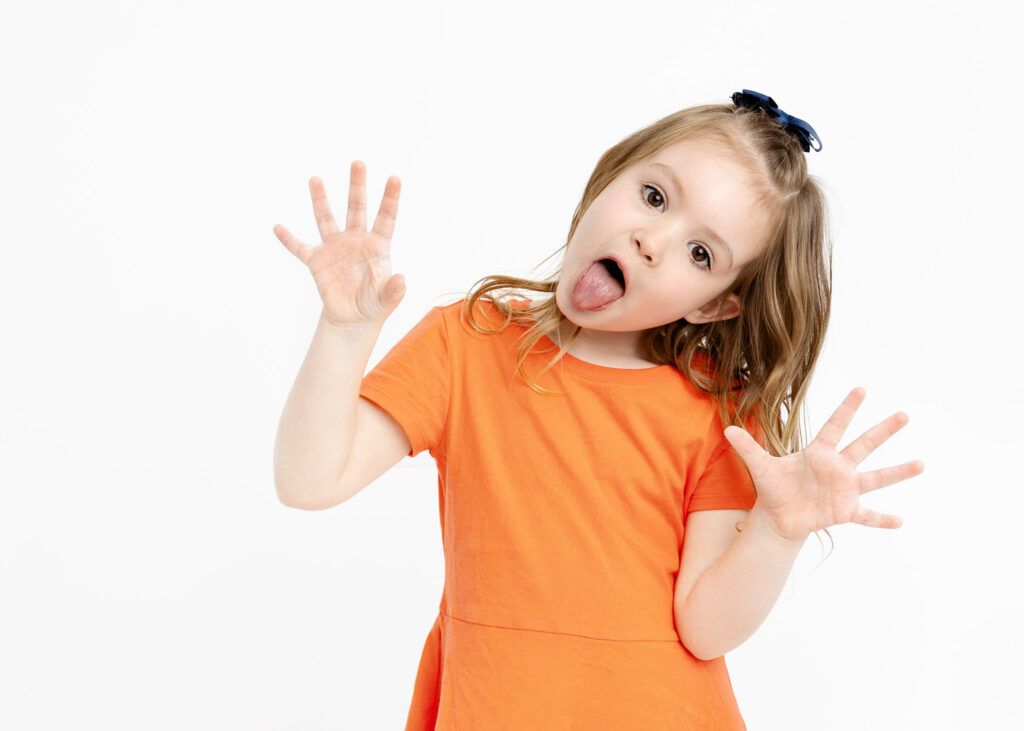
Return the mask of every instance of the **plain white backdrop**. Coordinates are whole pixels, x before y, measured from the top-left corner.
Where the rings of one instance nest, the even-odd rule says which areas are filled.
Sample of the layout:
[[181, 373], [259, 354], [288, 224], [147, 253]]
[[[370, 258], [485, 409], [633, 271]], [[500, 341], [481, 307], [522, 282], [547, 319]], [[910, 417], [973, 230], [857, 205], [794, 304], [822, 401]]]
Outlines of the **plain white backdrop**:
[[1022, 65], [1011, 23], [992, 6], [911, 2], [812, 3], [388, 2], [111, 2], [25, 4], [5, 10], [0, 25], [2, 259], [0, 269], [0, 725], [8, 729], [400, 729], [404, 723], [420, 652], [439, 605], [443, 575], [434, 462], [427, 453], [404, 461], [347, 503], [319, 513], [290, 509], [276, 501], [271, 456], [279, 415], [312, 336], [321, 305], [312, 277], [271, 233], [280, 222], [309, 244], [318, 243], [306, 181], [318, 174], [343, 222], [350, 161], [367, 163], [370, 219], [391, 173], [403, 180], [392, 269], [406, 275], [408, 295], [385, 326], [370, 367], [430, 309], [492, 272], [524, 276], [564, 243], [572, 213], [599, 154], [628, 134], [683, 106], [727, 100], [742, 87], [761, 91], [816, 128], [825, 146], [808, 163], [827, 190], [834, 220], [834, 315], [808, 404], [813, 433], [856, 384], [868, 391], [843, 444], [898, 409], [911, 421], [861, 466], [865, 470], [922, 458], [924, 474], [867, 496], [865, 504], [905, 519], [895, 532], [840, 524], [830, 557], [810, 538], [774, 610], [752, 639], [726, 657], [741, 710], [753, 731], [1007, 728], [1018, 715], [1022, 637], [1019, 339], [1021, 246], [1020, 92], [1009, 71]]

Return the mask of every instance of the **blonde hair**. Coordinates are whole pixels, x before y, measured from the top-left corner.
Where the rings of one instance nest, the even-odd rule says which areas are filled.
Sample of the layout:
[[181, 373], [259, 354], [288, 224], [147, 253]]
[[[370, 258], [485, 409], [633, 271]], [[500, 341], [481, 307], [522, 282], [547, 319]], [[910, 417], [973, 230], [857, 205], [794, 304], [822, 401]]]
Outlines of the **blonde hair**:
[[[553, 256], [567, 248], [583, 215], [598, 195], [623, 171], [672, 144], [691, 138], [724, 144], [751, 173], [758, 186], [759, 202], [769, 213], [768, 243], [762, 254], [742, 269], [731, 289], [742, 301], [740, 314], [730, 319], [696, 324], [681, 319], [643, 332], [640, 349], [646, 361], [675, 365], [692, 383], [716, 401], [723, 424], [743, 425], [752, 414], [764, 434], [767, 452], [778, 456], [804, 448], [803, 404], [814, 368], [822, 347], [830, 313], [831, 289], [831, 244], [828, 239], [825, 197], [815, 177], [808, 175], [805, 155], [798, 140], [760, 110], [723, 104], [709, 104], [682, 109], [630, 135], [604, 153], [592, 173], [574, 213], [565, 244]], [[481, 333], [502, 332], [511, 321], [528, 326], [518, 345], [516, 372], [534, 391], [545, 392], [526, 372], [522, 364], [537, 342], [567, 321], [553, 297], [561, 271], [561, 266], [551, 279], [536, 280], [492, 274], [477, 281], [468, 293], [464, 311], [466, 319]], [[498, 329], [482, 328], [474, 317], [474, 304], [481, 296], [491, 301], [506, 319]], [[552, 293], [551, 297], [523, 308], [490, 293], [508, 289]], [[578, 325], [571, 335], [544, 370], [558, 361], [579, 334]]]

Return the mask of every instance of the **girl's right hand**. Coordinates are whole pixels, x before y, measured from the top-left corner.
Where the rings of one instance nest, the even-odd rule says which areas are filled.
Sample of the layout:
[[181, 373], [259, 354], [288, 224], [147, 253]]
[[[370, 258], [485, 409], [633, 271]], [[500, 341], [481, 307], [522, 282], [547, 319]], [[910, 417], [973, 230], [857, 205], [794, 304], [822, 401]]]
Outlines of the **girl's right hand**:
[[358, 160], [351, 163], [347, 219], [345, 231], [339, 231], [331, 212], [322, 181], [315, 176], [309, 182], [314, 211], [322, 241], [319, 246], [310, 246], [300, 241], [279, 223], [273, 230], [279, 240], [310, 269], [324, 304], [323, 317], [332, 324], [343, 327], [358, 326], [380, 326], [395, 309], [405, 294], [405, 280], [402, 274], [391, 275], [390, 258], [390, 244], [398, 208], [400, 181], [396, 176], [389, 176], [372, 231], [366, 231], [366, 171], [364, 163]]

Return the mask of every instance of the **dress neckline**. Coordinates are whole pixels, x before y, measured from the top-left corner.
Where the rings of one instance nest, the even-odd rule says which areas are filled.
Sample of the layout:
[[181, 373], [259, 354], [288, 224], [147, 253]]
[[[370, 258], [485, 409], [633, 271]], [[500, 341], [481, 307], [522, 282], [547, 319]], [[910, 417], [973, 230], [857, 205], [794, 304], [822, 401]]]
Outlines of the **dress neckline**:
[[[648, 383], [666, 381], [679, 377], [680, 373], [674, 365], [664, 364], [642, 368], [621, 368], [601, 365], [583, 360], [566, 351], [552, 369], [558, 368], [561, 363], [567, 371], [586, 379], [612, 383]], [[560, 347], [546, 334], [544, 338], [555, 354]], [[545, 349], [540, 352], [547, 361], [552, 357], [552, 350]]]

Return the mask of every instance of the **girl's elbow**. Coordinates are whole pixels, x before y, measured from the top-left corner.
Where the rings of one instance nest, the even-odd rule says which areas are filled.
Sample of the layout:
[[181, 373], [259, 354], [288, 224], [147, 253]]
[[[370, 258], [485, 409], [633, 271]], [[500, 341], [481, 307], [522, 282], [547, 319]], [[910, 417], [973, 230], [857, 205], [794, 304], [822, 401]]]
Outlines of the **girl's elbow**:
[[710, 648], [702, 647], [700, 642], [696, 641], [692, 633], [685, 630], [687, 626], [677, 607], [674, 618], [677, 635], [681, 643], [688, 653], [699, 660], [704, 661], [719, 656], [711, 654], [707, 650]]
[[684, 643], [684, 646], [690, 654], [698, 660], [703, 661], [709, 661], [721, 656], [722, 653], [709, 652], [705, 649], [698, 646], [691, 646]]
[[713, 659], [721, 655], [723, 653], [715, 653], [708, 648], [702, 646], [699, 642], [695, 642], [683, 632], [677, 623], [677, 633], [681, 643], [688, 653], [698, 660], [705, 661]]

